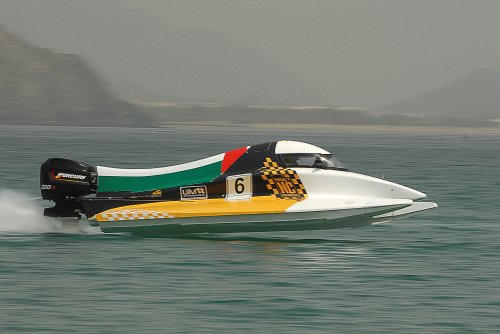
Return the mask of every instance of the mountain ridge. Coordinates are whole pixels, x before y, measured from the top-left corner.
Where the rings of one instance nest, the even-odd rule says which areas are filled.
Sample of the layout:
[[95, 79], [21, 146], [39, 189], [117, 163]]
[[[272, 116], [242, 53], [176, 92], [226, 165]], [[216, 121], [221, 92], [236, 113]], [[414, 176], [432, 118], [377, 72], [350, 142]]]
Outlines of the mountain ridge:
[[427, 92], [411, 98], [405, 99], [381, 108], [384, 112], [428, 116], [440, 119], [447, 118], [459, 118], [478, 121], [483, 120], [500, 118], [500, 73], [492, 69], [480, 69], [462, 77], [447, 85]]
[[98, 75], [79, 55], [58, 53], [48, 49], [32, 46], [25, 42], [16, 35], [9, 32], [0, 26], [0, 123], [5, 124], [81, 125], [86, 126], [132, 126], [138, 122], [144, 124], [151, 123], [150, 119], [134, 106], [117, 98], [109, 91], [104, 82]]

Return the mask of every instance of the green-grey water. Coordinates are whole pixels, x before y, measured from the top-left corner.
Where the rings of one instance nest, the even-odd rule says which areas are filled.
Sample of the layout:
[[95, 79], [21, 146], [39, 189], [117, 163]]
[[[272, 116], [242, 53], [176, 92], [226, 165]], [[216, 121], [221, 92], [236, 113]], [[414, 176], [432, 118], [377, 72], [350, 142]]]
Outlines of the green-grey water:
[[[319, 333], [500, 333], [500, 205], [500, 136], [441, 134], [401, 134], [307, 131], [224, 129], [157, 131], [153, 129], [119, 129], [0, 126], [0, 333]], [[440, 205], [438, 209], [388, 224], [357, 229], [284, 233], [261, 233], [230, 235], [205, 235], [177, 238], [145, 238], [102, 234], [94, 228], [74, 233], [40, 216], [42, 202], [29, 200], [38, 196], [38, 168], [47, 157], [60, 156], [113, 167], [157, 167], [194, 160], [246, 145], [276, 139], [293, 139], [309, 142], [331, 151], [353, 171], [388, 179], [421, 190]]]

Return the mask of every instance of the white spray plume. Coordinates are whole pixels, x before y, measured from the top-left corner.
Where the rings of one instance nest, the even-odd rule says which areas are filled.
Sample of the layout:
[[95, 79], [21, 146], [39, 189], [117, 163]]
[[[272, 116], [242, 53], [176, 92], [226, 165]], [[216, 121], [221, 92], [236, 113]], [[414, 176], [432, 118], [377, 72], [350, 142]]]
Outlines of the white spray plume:
[[88, 226], [79, 227], [75, 221], [74, 227], [68, 228], [56, 219], [50, 218], [43, 216], [43, 208], [36, 199], [31, 198], [27, 195], [10, 189], [0, 189], [0, 233], [7, 234], [23, 234], [46, 233], [54, 232], [61, 233], [96, 234], [101, 233], [99, 229]]

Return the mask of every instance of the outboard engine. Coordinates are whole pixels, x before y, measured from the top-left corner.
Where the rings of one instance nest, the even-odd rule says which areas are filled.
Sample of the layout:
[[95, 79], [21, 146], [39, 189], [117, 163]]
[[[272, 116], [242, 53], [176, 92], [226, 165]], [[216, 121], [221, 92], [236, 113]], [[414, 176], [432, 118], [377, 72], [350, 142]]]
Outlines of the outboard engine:
[[47, 200], [51, 200], [55, 202], [55, 207], [44, 209], [44, 215], [52, 217], [80, 217], [80, 208], [79, 197], [97, 192], [97, 169], [85, 163], [61, 158], [51, 158], [42, 164], [40, 172], [40, 186], [42, 198]]

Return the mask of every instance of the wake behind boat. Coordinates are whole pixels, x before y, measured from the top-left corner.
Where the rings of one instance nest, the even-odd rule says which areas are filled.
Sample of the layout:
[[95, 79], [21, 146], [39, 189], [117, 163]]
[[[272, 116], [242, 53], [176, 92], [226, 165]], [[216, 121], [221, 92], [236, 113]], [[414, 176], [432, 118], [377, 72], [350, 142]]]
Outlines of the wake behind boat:
[[55, 206], [44, 210], [44, 215], [59, 218], [71, 217], [79, 219], [85, 216], [91, 225], [100, 227], [103, 232], [158, 236], [165, 235], [210, 232], [217, 233], [316, 230], [363, 226], [385, 222], [437, 207], [436, 203], [419, 201], [427, 196], [423, 193], [392, 182], [348, 171], [331, 153], [314, 145], [293, 141], [278, 141], [239, 148], [207, 158], [184, 164], [167, 167], [146, 169], [122, 169], [99, 166], [95, 167], [85, 163], [61, 158], [50, 158], [41, 166], [40, 183], [42, 198], [55, 202]]

